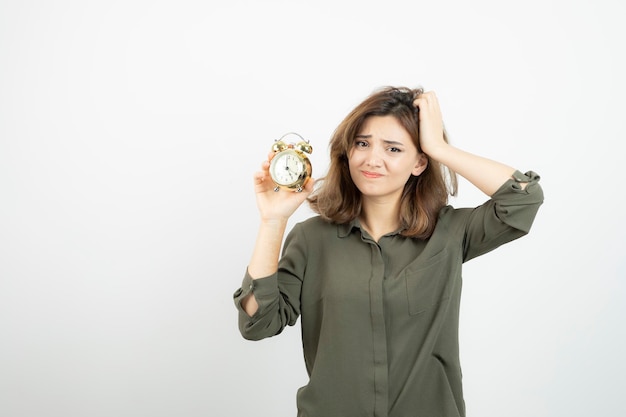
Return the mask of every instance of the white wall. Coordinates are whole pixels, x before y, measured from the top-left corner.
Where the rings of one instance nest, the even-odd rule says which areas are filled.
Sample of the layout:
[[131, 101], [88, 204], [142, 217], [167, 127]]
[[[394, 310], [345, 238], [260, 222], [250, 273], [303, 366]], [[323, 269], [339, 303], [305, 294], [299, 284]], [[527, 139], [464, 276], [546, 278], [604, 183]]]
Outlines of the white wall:
[[[250, 179], [276, 137], [293, 129], [312, 141], [315, 174], [325, 171], [327, 139], [346, 112], [377, 87], [388, 85], [422, 86], [437, 91], [453, 143], [461, 148], [541, 173], [546, 199], [530, 235], [466, 265], [460, 332], [468, 417], [623, 416], [626, 410], [622, 397], [625, 386], [625, 227], [622, 150], [626, 135], [624, 20], [626, 7], [618, 0], [440, 1], [150, 1], [16, 1], [0, 1], [0, 415], [8, 417], [117, 417], [295, 415], [295, 392], [306, 380], [297, 327], [287, 329], [281, 336], [256, 343], [241, 339], [231, 295], [240, 283], [251, 251], [258, 219]], [[455, 206], [480, 204], [484, 198], [464, 182]], [[293, 222], [311, 215], [307, 208], [301, 208]]]

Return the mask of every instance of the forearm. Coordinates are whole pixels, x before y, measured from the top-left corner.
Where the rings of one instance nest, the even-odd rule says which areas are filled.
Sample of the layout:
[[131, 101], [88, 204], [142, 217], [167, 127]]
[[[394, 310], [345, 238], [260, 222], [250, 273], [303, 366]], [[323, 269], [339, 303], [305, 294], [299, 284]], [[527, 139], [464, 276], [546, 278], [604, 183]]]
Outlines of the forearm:
[[281, 220], [262, 221], [259, 228], [256, 241], [251, 259], [248, 267], [248, 271], [252, 278], [256, 279], [268, 276], [276, 272], [278, 267], [278, 262], [282, 243], [287, 224], [287, 219]]
[[[266, 277], [275, 273], [278, 268], [278, 263], [282, 242], [286, 228], [287, 220], [276, 220], [274, 221], [262, 221], [258, 231], [256, 242], [250, 262], [248, 266], [248, 273], [254, 279]], [[258, 304], [253, 294], [242, 300], [242, 307], [250, 317], [258, 310]]]
[[430, 157], [445, 165], [466, 179], [483, 192], [489, 196], [493, 195], [507, 180], [511, 178], [516, 169], [505, 164], [473, 154], [446, 144], [438, 148], [436, 152], [429, 154]]

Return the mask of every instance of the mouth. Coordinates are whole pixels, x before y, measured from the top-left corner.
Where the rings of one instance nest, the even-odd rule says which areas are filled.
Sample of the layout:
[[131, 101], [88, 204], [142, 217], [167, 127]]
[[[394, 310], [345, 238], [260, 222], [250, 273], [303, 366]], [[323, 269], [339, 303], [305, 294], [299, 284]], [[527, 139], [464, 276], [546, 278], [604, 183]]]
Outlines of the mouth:
[[382, 177], [383, 175], [379, 173], [367, 171], [361, 171], [364, 177], [373, 179]]

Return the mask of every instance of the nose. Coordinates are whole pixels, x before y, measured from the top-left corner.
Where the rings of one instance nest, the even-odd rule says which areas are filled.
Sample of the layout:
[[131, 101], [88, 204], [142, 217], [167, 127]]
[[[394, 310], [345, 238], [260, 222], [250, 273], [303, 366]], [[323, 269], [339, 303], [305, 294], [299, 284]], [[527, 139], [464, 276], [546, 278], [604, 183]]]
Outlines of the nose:
[[366, 161], [367, 165], [373, 167], [378, 167], [382, 166], [382, 158], [380, 155], [380, 150], [376, 147], [374, 146], [370, 148], [370, 152]]

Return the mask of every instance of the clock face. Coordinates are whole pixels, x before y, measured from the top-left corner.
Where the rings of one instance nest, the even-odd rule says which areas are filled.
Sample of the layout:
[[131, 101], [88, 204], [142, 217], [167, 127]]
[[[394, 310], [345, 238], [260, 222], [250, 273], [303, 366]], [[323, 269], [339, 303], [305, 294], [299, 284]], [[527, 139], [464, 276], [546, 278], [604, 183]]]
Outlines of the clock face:
[[280, 185], [290, 185], [295, 183], [301, 179], [306, 175], [306, 168], [305, 164], [299, 156], [293, 151], [285, 151], [273, 157], [270, 167], [270, 174], [275, 182]]

